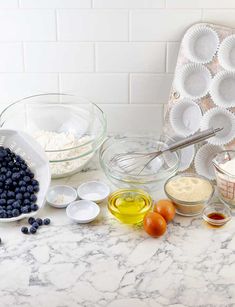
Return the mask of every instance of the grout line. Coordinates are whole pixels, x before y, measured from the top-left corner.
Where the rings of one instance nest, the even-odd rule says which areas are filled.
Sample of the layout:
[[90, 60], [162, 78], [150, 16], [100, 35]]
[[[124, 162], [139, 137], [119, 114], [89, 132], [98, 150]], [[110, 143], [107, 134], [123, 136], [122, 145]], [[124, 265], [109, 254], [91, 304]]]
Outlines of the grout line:
[[131, 38], [131, 18], [132, 20], [131, 14], [131, 10], [129, 10], [128, 13], [128, 42], [130, 42]]
[[60, 73], [57, 73], [57, 80], [58, 92], [61, 92], [61, 83], [60, 80], [61, 82], [60, 77]]
[[128, 73], [128, 104], [131, 104], [131, 73]]
[[21, 43], [22, 55], [23, 69], [24, 74], [26, 72], [25, 63], [25, 55], [24, 44], [22, 41]]
[[169, 53], [168, 42], [166, 42], [166, 57], [165, 68], [165, 72], [168, 73], [168, 63]]
[[93, 74], [95, 72], [96, 74], [97, 70], [96, 65], [97, 67], [96, 62], [97, 52], [96, 43], [94, 43], [93, 50], [93, 63], [94, 61], [93, 66]]
[[56, 41], [58, 41], [58, 35], [59, 37], [58, 33], [59, 29], [58, 28], [58, 13], [56, 9], [55, 11], [55, 28], [56, 34], [55, 32], [56, 36]]
[[92, 10], [94, 7], [94, 2], [95, 1], [91, 0], [91, 6]]

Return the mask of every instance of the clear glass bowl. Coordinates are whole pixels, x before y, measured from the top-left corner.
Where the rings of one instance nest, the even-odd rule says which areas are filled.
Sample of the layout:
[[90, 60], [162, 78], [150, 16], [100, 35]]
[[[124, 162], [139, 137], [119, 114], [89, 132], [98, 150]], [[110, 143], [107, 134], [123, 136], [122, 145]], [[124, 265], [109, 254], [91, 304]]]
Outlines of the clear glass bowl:
[[[184, 174], [180, 174], [168, 179], [165, 184], [164, 189], [165, 193], [169, 199], [173, 201], [174, 205], [175, 205], [177, 214], [184, 216], [194, 216], [199, 215], [211, 199], [214, 193], [214, 187], [210, 181], [206, 178], [200, 175], [199, 175], [192, 173], [182, 173]], [[179, 178], [184, 178], [187, 177], [198, 178], [205, 181], [210, 185], [211, 189], [211, 193], [209, 193], [208, 197], [202, 198], [204, 199], [199, 199], [195, 201], [188, 201], [180, 199], [174, 197], [167, 191], [167, 187], [168, 183], [173, 182]]]
[[111, 162], [112, 158], [118, 154], [122, 153], [139, 152], [148, 152], [157, 151], [166, 148], [166, 144], [152, 137], [111, 137], [104, 142], [100, 149], [100, 164], [108, 179], [116, 186], [120, 188], [133, 188], [142, 189], [150, 192], [162, 188], [166, 180], [177, 172], [179, 164], [179, 156], [177, 152], [172, 153], [168, 152], [160, 156], [151, 162], [139, 175], [135, 172], [128, 172], [118, 165], [114, 165]]
[[[229, 206], [223, 203], [214, 202], [212, 203], [211, 203], [204, 208], [202, 215], [203, 219], [208, 223], [214, 226], [222, 226], [226, 224], [227, 222], [231, 220], [232, 216], [231, 210]], [[222, 214], [224, 217], [224, 219], [221, 219], [221, 220], [208, 217], [208, 215], [212, 214], [213, 213]]]
[[[102, 110], [96, 105], [82, 98], [73, 95], [53, 93], [51, 94], [43, 94], [31, 96], [15, 102], [6, 108], [0, 115], [0, 125], [2, 128], [22, 130], [33, 136], [43, 147], [49, 159], [51, 168], [52, 178], [57, 178], [69, 176], [81, 170], [88, 163], [102, 143], [106, 135], [107, 125], [105, 116]], [[45, 136], [45, 131], [50, 134], [51, 142], [48, 142]]]

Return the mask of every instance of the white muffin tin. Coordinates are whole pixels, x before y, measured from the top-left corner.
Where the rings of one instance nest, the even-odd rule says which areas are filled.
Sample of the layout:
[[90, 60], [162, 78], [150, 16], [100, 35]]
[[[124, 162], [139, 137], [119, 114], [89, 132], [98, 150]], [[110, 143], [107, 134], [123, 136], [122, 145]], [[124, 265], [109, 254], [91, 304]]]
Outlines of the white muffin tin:
[[[222, 126], [225, 128], [218, 135], [199, 145], [195, 146], [195, 155], [198, 157], [196, 163], [194, 157], [187, 169], [180, 169], [180, 171], [189, 171], [202, 173], [210, 179], [214, 178], [212, 171], [205, 172], [202, 164], [206, 165], [207, 161], [201, 162], [203, 154], [211, 155], [216, 154], [219, 148], [224, 149], [235, 149], [235, 29], [212, 24], [202, 23], [194, 25], [187, 30], [182, 40], [180, 48], [173, 82], [169, 100], [166, 111], [163, 133], [172, 138], [181, 138], [193, 134], [197, 131], [206, 129], [212, 127]], [[198, 149], [207, 143], [211, 145], [203, 148], [197, 156]]]

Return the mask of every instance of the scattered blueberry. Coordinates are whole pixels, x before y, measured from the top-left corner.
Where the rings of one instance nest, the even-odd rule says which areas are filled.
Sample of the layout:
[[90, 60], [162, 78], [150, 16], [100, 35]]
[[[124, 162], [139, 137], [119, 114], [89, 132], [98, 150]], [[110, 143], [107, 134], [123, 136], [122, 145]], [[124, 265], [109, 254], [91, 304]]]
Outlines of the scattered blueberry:
[[26, 214], [28, 213], [28, 207], [26, 206], [21, 208], [21, 213]]
[[28, 228], [26, 227], [22, 227], [21, 230], [22, 233], [27, 234], [28, 234]]
[[43, 221], [44, 226], [45, 225], [49, 225], [50, 223], [50, 219], [49, 218], [45, 218]]
[[37, 229], [36, 228], [32, 226], [31, 228], [30, 226], [30, 232], [31, 234], [35, 234], [37, 231]]
[[41, 218], [37, 218], [36, 221], [40, 227], [43, 223], [43, 222]]
[[32, 227], [36, 228], [37, 230], [39, 228], [39, 224], [35, 221], [32, 225]]
[[35, 218], [31, 217], [28, 219], [28, 223], [31, 225], [35, 222]]

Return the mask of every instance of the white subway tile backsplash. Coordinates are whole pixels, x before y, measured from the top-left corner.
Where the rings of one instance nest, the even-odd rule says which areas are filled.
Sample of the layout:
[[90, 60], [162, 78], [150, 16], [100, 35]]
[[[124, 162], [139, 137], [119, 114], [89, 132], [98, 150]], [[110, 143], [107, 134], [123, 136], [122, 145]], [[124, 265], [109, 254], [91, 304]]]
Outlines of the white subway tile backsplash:
[[25, 63], [25, 68], [27, 72], [89, 72], [93, 71], [94, 63], [94, 48], [93, 44], [83, 43], [66, 43], [52, 42], [50, 43], [25, 43], [24, 47]]
[[[20, 7], [25, 8], [90, 8], [91, 6], [91, 1], [93, 0], [19, 0], [20, 2]], [[10, 0], [6, 0], [8, 1]]]
[[233, 0], [222, 0], [224, 1], [218, 0], [199, 0], [195, 1], [189, 0], [166, 0], [166, 6], [170, 8], [201, 8], [205, 9], [210, 8], [235, 8], [235, 1]]
[[203, 21], [208, 22], [214, 23], [226, 26], [235, 28], [235, 10], [231, 9], [229, 10], [204, 10], [203, 13]]
[[70, 93], [75, 93], [80, 96], [86, 97], [95, 103], [128, 103], [128, 74], [60, 74], [60, 88], [61, 92]]
[[96, 8], [164, 8], [165, 6], [165, 0], [93, 0], [93, 7]]
[[158, 75], [160, 74], [132, 74], [130, 80], [130, 99], [131, 103], [139, 103], [156, 104], [154, 103], [163, 104], [168, 102], [168, 100], [170, 91], [173, 77], [172, 75], [164, 74]]
[[11, 10], [0, 10], [0, 41], [19, 41], [23, 40], [26, 41], [39, 41], [56, 40], [55, 14], [53, 10], [20, 10], [19, 9]]
[[0, 43], [0, 72], [22, 72], [23, 70], [23, 56], [22, 47], [21, 43]]
[[136, 105], [128, 104], [130, 105], [112, 104], [102, 104], [100, 106], [107, 115], [108, 123], [108, 129], [109, 133], [130, 133], [137, 134], [154, 133], [157, 135], [159, 135], [162, 129], [163, 121], [163, 105], [150, 105], [146, 104], [140, 105]]
[[96, 68], [98, 72], [163, 72], [165, 69], [165, 50], [166, 48], [165, 43], [97, 43], [96, 48]]
[[0, 9], [9, 8], [17, 8], [18, 6], [18, 0], [0, 0]]
[[58, 10], [58, 31], [59, 39], [65, 41], [69, 40], [88, 41], [128, 41], [128, 12], [121, 10], [78, 10]]
[[58, 85], [58, 76], [55, 74], [33, 74], [19, 73], [15, 74], [11, 73], [12, 74], [7, 74], [0, 74], [0, 101], [1, 99], [0, 108], [1, 111], [7, 104], [14, 102], [16, 100], [35, 94], [53, 92], [59, 92]]
[[181, 39], [184, 32], [190, 25], [201, 20], [201, 11], [199, 10], [139, 10], [135, 10], [131, 12], [130, 28], [131, 38], [132, 41], [176, 41]]
[[167, 45], [167, 56], [166, 61], [167, 65], [166, 70], [168, 73], [173, 73], [175, 70], [176, 65], [177, 61], [178, 55], [180, 44], [179, 42], [168, 42]]

